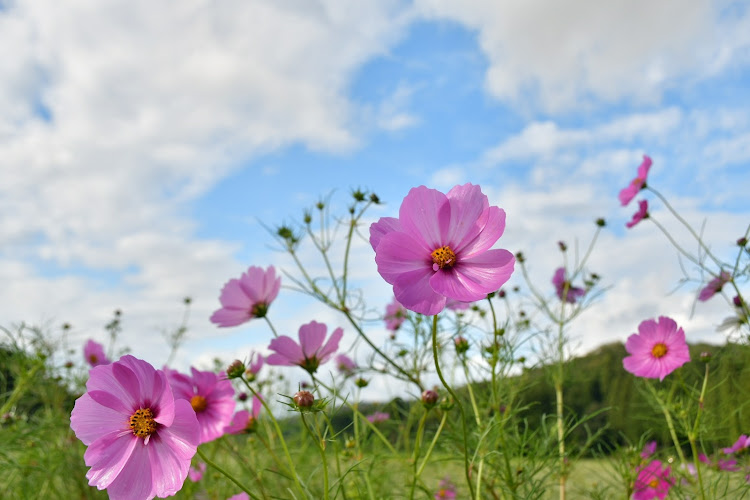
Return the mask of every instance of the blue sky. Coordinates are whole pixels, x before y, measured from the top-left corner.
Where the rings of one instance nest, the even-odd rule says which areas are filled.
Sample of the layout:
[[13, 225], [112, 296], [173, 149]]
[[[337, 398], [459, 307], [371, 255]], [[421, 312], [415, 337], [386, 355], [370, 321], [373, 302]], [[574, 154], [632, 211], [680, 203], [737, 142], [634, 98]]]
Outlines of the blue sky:
[[[224, 282], [252, 265], [289, 266], [260, 225], [299, 220], [304, 209], [331, 193], [334, 208], [344, 207], [352, 187], [374, 190], [385, 203], [371, 217], [393, 216], [409, 188], [423, 184], [446, 191], [457, 183], [474, 182], [508, 213], [508, 229], [498, 246], [530, 255], [533, 276], [546, 285], [559, 261], [556, 240], [587, 242], [593, 229], [591, 221], [601, 215], [611, 222], [591, 263], [612, 288], [579, 328], [581, 350], [628, 336], [642, 319], [665, 313], [685, 323], [689, 338], [722, 341], [713, 329], [727, 314], [721, 304], [702, 304], [690, 315], [699, 281], [668, 295], [682, 274], [674, 253], [653, 226], [639, 226], [627, 235], [623, 225], [636, 209], [619, 207], [616, 193], [632, 178], [644, 152], [655, 158], [649, 183], [663, 191], [697, 228], [706, 220], [707, 235], [719, 253], [730, 255], [732, 243], [750, 223], [747, 190], [750, 180], [750, 16], [747, 2], [634, 1], [557, 3], [474, 0], [457, 4], [443, 0], [279, 2], [195, 2], [176, 6], [158, 2], [85, 2], [64, 7], [55, 2], [6, 2], [0, 13], [0, 240], [0, 317], [4, 323], [73, 324], [72, 343], [104, 338], [102, 327], [116, 307], [125, 312], [122, 343], [156, 364], [163, 344], [154, 332], [180, 321], [182, 296], [194, 297], [190, 336], [179, 363], [205, 362], [213, 356], [236, 357], [246, 349], [264, 347], [270, 334], [258, 324], [220, 332], [207, 321]], [[291, 333], [310, 319], [341, 321], [286, 292], [277, 307], [283, 328]], [[364, 245], [357, 251], [374, 306], [388, 302], [389, 289], [375, 273], [371, 250]], [[669, 224], [662, 206], [654, 204], [654, 215]]]

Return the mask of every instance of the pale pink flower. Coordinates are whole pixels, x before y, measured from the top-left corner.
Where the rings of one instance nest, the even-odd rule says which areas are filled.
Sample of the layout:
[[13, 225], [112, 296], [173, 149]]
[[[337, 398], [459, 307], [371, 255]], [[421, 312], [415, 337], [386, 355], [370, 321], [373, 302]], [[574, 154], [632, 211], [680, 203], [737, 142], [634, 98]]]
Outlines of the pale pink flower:
[[650, 441], [644, 445], [644, 447], [640, 455], [642, 459], [646, 459], [654, 454], [656, 450], [657, 446], [657, 442], [655, 441]]
[[491, 249], [505, 230], [505, 211], [495, 206], [491, 206], [478, 185], [466, 184], [452, 188], [447, 194], [422, 186], [411, 189], [401, 204], [398, 218], [382, 218], [370, 227], [370, 242], [376, 253], [375, 260], [380, 274], [393, 288], [396, 299], [407, 309], [426, 315], [435, 315], [443, 310], [448, 298], [465, 302], [471, 302], [486, 298], [487, 294], [498, 290], [512, 275], [515, 259], [511, 253], [502, 249]]
[[566, 271], [564, 267], [559, 267], [553, 276], [552, 282], [555, 287], [558, 298], [568, 303], [574, 303], [584, 296], [586, 292], [583, 288], [572, 286], [570, 282], [566, 278]]
[[93, 367], [101, 365], [105, 365], [112, 362], [107, 357], [101, 344], [91, 339], [89, 339], [85, 345], [83, 351], [85, 360]]
[[155, 369], [145, 361], [127, 355], [112, 364], [96, 366], [90, 370], [86, 393], [76, 400], [71, 416], [71, 427], [78, 438], [88, 447], [84, 455], [84, 461], [90, 468], [86, 475], [91, 486], [108, 490], [110, 499], [148, 499], [173, 495], [182, 488], [199, 442], [199, 426], [194, 412], [187, 401], [175, 399], [164, 372]]
[[207, 466], [204, 462], [199, 462], [196, 467], [190, 466], [188, 473], [188, 479], [193, 482], [199, 482], [202, 478], [206, 470]]
[[678, 327], [675, 321], [670, 318], [661, 316], [656, 320], [646, 320], [640, 323], [637, 334], [633, 334], [627, 339], [625, 347], [630, 356], [623, 359], [623, 365], [626, 370], [640, 377], [664, 379], [670, 373], [691, 360], [683, 329]]
[[192, 377], [173, 370], [167, 370], [167, 375], [176, 399], [183, 399], [189, 402], [195, 412], [200, 428], [200, 443], [209, 442], [223, 435], [224, 429], [231, 421], [236, 403], [234, 397], [234, 389], [230, 381], [223, 376], [209, 371], [200, 371], [191, 367]]
[[228, 500], [250, 500], [249, 496], [246, 492], [242, 492], [240, 493], [232, 496], [227, 499]]
[[728, 454], [732, 454], [750, 447], [750, 437], [744, 434], [739, 436], [738, 440], [730, 447], [722, 449], [723, 453]]
[[269, 349], [276, 352], [266, 357], [266, 361], [269, 365], [292, 366], [296, 365], [301, 367], [311, 374], [315, 373], [318, 367], [329, 360], [337, 350], [343, 334], [342, 328], [336, 328], [327, 342], [323, 345], [327, 332], [327, 328], [325, 324], [314, 321], [301, 326], [298, 333], [299, 343], [287, 336], [280, 336], [271, 340]]
[[357, 368], [356, 364], [351, 358], [344, 354], [340, 354], [336, 356], [335, 360], [337, 368], [346, 378], [352, 376]]
[[394, 298], [392, 302], [386, 306], [386, 310], [384, 319], [387, 329], [394, 332], [398, 330], [406, 318], [407, 310]]
[[637, 468], [637, 476], [634, 486], [633, 500], [640, 500], [665, 499], [674, 482], [670, 475], [672, 469], [668, 466], [662, 469], [662, 464], [659, 460], [654, 460], [647, 465]]
[[644, 155], [643, 157], [643, 161], [638, 169], [637, 177], [633, 179], [629, 185], [621, 190], [619, 194], [619, 199], [621, 202], [622, 206], [626, 206], [638, 193], [641, 189], [645, 188], [647, 176], [652, 163], [650, 156]]
[[635, 213], [630, 221], [626, 223], [626, 227], [631, 228], [637, 224], [644, 219], [649, 218], [648, 208], [648, 204], [647, 200], [641, 200], [637, 203], [639, 203], [639, 210]]
[[248, 433], [254, 431], [257, 421], [258, 416], [262, 408], [262, 403], [258, 396], [254, 396], [252, 403], [251, 412], [244, 409], [235, 413], [229, 425], [225, 426], [224, 433], [231, 434]]
[[368, 421], [374, 424], [376, 423], [380, 423], [386, 421], [390, 418], [390, 414], [389, 413], [381, 412], [376, 412], [366, 417]]
[[269, 266], [267, 270], [252, 265], [239, 279], [231, 279], [224, 285], [219, 299], [222, 307], [213, 313], [210, 320], [220, 327], [236, 326], [255, 318], [264, 318], [270, 305], [277, 296], [281, 285], [281, 278], [276, 278], [274, 266]]
[[717, 293], [721, 292], [722, 289], [725, 284], [731, 281], [732, 277], [730, 273], [726, 271], [721, 271], [718, 277], [713, 279], [701, 290], [699, 295], [698, 300], [703, 301], [707, 301]]

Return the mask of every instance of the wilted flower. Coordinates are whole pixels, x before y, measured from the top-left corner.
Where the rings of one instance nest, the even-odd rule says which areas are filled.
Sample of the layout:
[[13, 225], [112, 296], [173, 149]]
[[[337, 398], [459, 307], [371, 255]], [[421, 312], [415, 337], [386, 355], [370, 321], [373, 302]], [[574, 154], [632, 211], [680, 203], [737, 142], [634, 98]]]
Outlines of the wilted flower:
[[394, 298], [392, 302], [386, 306], [386, 310], [384, 320], [387, 329], [394, 332], [398, 330], [406, 318], [407, 310]]
[[732, 278], [731, 274], [725, 271], [721, 271], [718, 277], [715, 278], [708, 282], [708, 284], [701, 290], [699, 295], [698, 300], [703, 301], [707, 301], [717, 293], [721, 292], [724, 285], [729, 282]]
[[572, 286], [570, 282], [566, 278], [566, 271], [564, 267], [561, 267], [556, 270], [552, 280], [553, 285], [555, 286], [557, 295], [560, 299], [568, 303], [574, 303], [586, 294], [586, 290], [581, 288]]
[[101, 365], [105, 365], [112, 362], [107, 357], [101, 344], [91, 339], [89, 339], [85, 345], [83, 351], [85, 360], [93, 367]]
[[173, 495], [180, 490], [187, 476], [191, 461], [199, 443], [199, 426], [194, 412], [187, 401], [175, 399], [164, 372], [155, 369], [145, 361], [126, 355], [116, 362], [91, 368], [86, 386], [88, 391], [77, 399], [71, 415], [71, 427], [78, 438], [88, 447], [84, 455], [84, 461], [90, 468], [86, 475], [91, 486], [108, 490], [109, 498], [118, 499], [165, 497]]
[[380, 423], [386, 421], [390, 418], [390, 414], [389, 413], [381, 412], [376, 412], [366, 417], [368, 421], [374, 424], [376, 423]]
[[626, 223], [626, 227], [631, 228], [644, 219], [649, 218], [648, 208], [648, 204], [647, 200], [641, 200], [637, 203], [639, 203], [639, 210], [635, 213], [630, 221]]
[[290, 366], [300, 366], [311, 374], [315, 373], [318, 367], [329, 360], [336, 351], [343, 334], [342, 328], [336, 328], [325, 345], [323, 345], [328, 327], [324, 324], [313, 321], [301, 326], [298, 333], [299, 343], [287, 336], [280, 336], [271, 341], [269, 349], [275, 352], [267, 357], [266, 362], [271, 365]]
[[224, 429], [231, 421], [236, 403], [234, 399], [234, 389], [230, 381], [212, 372], [197, 370], [191, 367], [192, 377], [173, 370], [165, 369], [173, 390], [175, 399], [183, 399], [189, 402], [195, 412], [200, 428], [200, 443], [209, 442], [223, 435]]
[[646, 320], [640, 323], [637, 334], [633, 334], [627, 339], [625, 347], [630, 356], [623, 359], [623, 365], [626, 370], [640, 377], [664, 379], [667, 375], [690, 360], [690, 356], [683, 329], [678, 327], [675, 321], [670, 318], [661, 316], [657, 320]]
[[619, 199], [621, 202], [622, 206], [626, 206], [637, 194], [642, 189], [646, 187], [646, 181], [649, 170], [652, 164], [652, 160], [649, 156], [645, 155], [643, 157], [643, 161], [638, 169], [637, 177], [633, 179], [629, 185], [621, 190], [619, 194]]
[[411, 189], [401, 204], [398, 219], [385, 217], [370, 226], [370, 242], [376, 253], [375, 259], [380, 275], [392, 285], [397, 300], [408, 309], [426, 315], [435, 315], [443, 310], [448, 298], [465, 302], [480, 300], [503, 285], [512, 274], [515, 260], [510, 251], [499, 249], [490, 249], [505, 231], [505, 211], [495, 206], [491, 206], [478, 185], [466, 184], [452, 188], [447, 194], [422, 186]]
[[230, 279], [224, 286], [221, 292], [220, 301], [222, 308], [214, 312], [210, 319], [214, 323], [221, 327], [237, 326], [248, 321], [253, 318], [265, 317], [269, 306], [277, 296], [281, 285], [281, 278], [276, 278], [274, 266], [270, 266], [267, 270], [252, 265], [239, 279]]
[[672, 469], [668, 466], [662, 469], [662, 462], [655, 460], [645, 466], [637, 468], [637, 476], [634, 487], [633, 500], [651, 500], [655, 498], [662, 499], [666, 498], [667, 494], [674, 483], [670, 475]]

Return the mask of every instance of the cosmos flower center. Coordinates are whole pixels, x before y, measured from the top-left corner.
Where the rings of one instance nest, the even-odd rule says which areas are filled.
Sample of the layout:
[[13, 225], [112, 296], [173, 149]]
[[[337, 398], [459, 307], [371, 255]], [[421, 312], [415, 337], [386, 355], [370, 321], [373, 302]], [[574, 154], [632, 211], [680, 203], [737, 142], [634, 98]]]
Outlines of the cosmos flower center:
[[314, 356], [310, 358], [306, 357], [303, 362], [298, 365], [311, 374], [315, 373], [321, 362]]
[[431, 254], [433, 261], [433, 270], [437, 271], [438, 269], [442, 269], [446, 267], [452, 267], [456, 262], [456, 255], [448, 245], [437, 248]]
[[155, 432], [157, 428], [157, 423], [154, 419], [153, 411], [149, 408], [140, 408], [130, 418], [129, 425], [135, 435], [145, 439]]
[[659, 481], [657, 478], [653, 478], [648, 484], [649, 487], [653, 488], [657, 488], [659, 485]]
[[266, 316], [268, 309], [268, 303], [260, 302], [253, 305], [251, 309], [251, 315], [256, 318], [262, 318]]
[[208, 405], [206, 398], [200, 395], [195, 395], [191, 398], [190, 403], [194, 411], [197, 413], [204, 411]]
[[666, 345], [663, 343], [656, 343], [652, 349], [652, 354], [656, 359], [661, 358], [666, 355], [668, 350]]
[[93, 364], [98, 362], [98, 357], [95, 355], [97, 354], [90, 354], [88, 360]]

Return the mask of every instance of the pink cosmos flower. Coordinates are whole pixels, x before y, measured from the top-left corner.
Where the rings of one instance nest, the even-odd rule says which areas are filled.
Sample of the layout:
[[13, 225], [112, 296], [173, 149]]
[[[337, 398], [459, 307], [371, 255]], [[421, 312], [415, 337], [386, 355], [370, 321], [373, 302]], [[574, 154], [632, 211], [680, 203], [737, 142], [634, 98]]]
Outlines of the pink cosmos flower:
[[224, 377], [208, 371], [200, 371], [191, 367], [192, 376], [188, 376], [173, 370], [167, 370], [167, 375], [173, 390], [175, 399], [182, 399], [188, 401], [196, 414], [200, 430], [200, 443], [209, 442], [223, 435], [224, 429], [231, 421], [236, 403], [234, 399], [234, 389], [230, 381]]
[[392, 302], [386, 306], [386, 310], [384, 319], [387, 329], [394, 332], [398, 330], [406, 318], [407, 310], [394, 298]]
[[346, 378], [352, 376], [357, 368], [356, 364], [351, 358], [344, 354], [340, 354], [336, 356], [335, 360], [337, 368]]
[[244, 409], [235, 413], [229, 425], [225, 427], [224, 432], [230, 434], [249, 433], [254, 431], [257, 422], [257, 418], [262, 408], [262, 403], [258, 396], [254, 396], [252, 404], [252, 413]]
[[255, 380], [264, 363], [265, 358], [260, 354], [255, 352], [251, 352], [245, 373], [246, 378], [251, 382]]
[[701, 291], [699, 295], [698, 300], [703, 301], [707, 301], [717, 293], [721, 292], [724, 285], [730, 281], [731, 281], [732, 277], [730, 273], [726, 271], [721, 271], [718, 277], [711, 280]]
[[76, 400], [71, 416], [71, 427], [78, 438], [88, 447], [84, 455], [85, 464], [90, 467], [86, 475], [91, 486], [107, 490], [111, 499], [153, 498], [171, 496], [181, 489], [199, 442], [199, 428], [195, 414], [187, 401], [175, 400], [164, 372], [154, 369], [149, 363], [127, 355], [112, 364], [96, 366], [90, 370], [86, 393]]
[[277, 296], [281, 285], [281, 278], [276, 278], [274, 266], [270, 266], [264, 271], [261, 267], [252, 266], [238, 279], [231, 279], [224, 285], [219, 299], [222, 307], [213, 313], [210, 320], [220, 327], [236, 326], [255, 318], [265, 317], [269, 306]]
[[648, 204], [647, 200], [641, 200], [637, 203], [639, 203], [639, 210], [635, 213], [630, 221], [626, 223], [626, 228], [632, 228], [642, 220], [649, 217], [648, 208]]
[[376, 253], [375, 259], [381, 276], [392, 286], [397, 300], [407, 309], [426, 315], [435, 315], [443, 310], [448, 298], [468, 302], [484, 299], [488, 293], [498, 290], [512, 275], [515, 259], [511, 253], [502, 249], [490, 249], [505, 231], [505, 211], [495, 206], [491, 206], [479, 186], [467, 184], [452, 188], [447, 194], [422, 186], [411, 189], [401, 204], [398, 218], [383, 218], [370, 226], [370, 242]]
[[629, 185], [621, 190], [619, 194], [619, 199], [621, 202], [622, 206], [626, 206], [637, 194], [641, 189], [645, 188], [647, 176], [652, 163], [650, 156], [644, 155], [643, 157], [643, 161], [639, 167], [637, 177], [633, 179]]
[[380, 423], [386, 421], [390, 418], [390, 414], [389, 413], [381, 412], [376, 412], [366, 417], [368, 421], [374, 424], [376, 423]]
[[240, 493], [232, 496], [227, 499], [228, 500], [250, 500], [249, 496], [246, 492], [242, 492]]
[[557, 296], [562, 300], [568, 303], [574, 303], [584, 296], [586, 292], [585, 289], [572, 286], [570, 282], [566, 278], [566, 271], [564, 267], [559, 267], [553, 276], [552, 282], [556, 289]]
[[641, 453], [640, 454], [641, 458], [646, 459], [653, 455], [655, 453], [657, 446], [657, 442], [655, 441], [650, 441], [644, 445], [644, 447]]
[[662, 464], [659, 460], [654, 460], [644, 467], [639, 467], [635, 470], [638, 472], [634, 487], [633, 500], [651, 500], [655, 498], [661, 499], [665, 499], [670, 489], [674, 484], [673, 480], [670, 476], [672, 469], [668, 466], [662, 469]]
[[83, 351], [85, 360], [93, 367], [100, 365], [110, 364], [112, 362], [107, 357], [101, 344], [91, 339], [89, 339], [85, 345]]
[[434, 496], [435, 500], [439, 500], [448, 499], [452, 500], [457, 498], [457, 494], [455, 485], [446, 477], [440, 481], [438, 489]]
[[319, 366], [328, 361], [338, 348], [343, 332], [342, 328], [336, 328], [327, 342], [323, 345], [327, 331], [327, 325], [313, 321], [300, 327], [298, 334], [299, 344], [287, 336], [280, 336], [272, 340], [268, 348], [275, 352], [267, 357], [266, 361], [269, 365], [290, 366], [300, 366], [311, 374], [314, 374]]
[[190, 466], [188, 473], [188, 479], [193, 482], [199, 482], [202, 478], [206, 470], [207, 466], [204, 462], [199, 462], [196, 467]]
[[657, 320], [646, 320], [640, 323], [637, 334], [633, 334], [627, 339], [625, 347], [630, 356], [623, 359], [623, 365], [626, 370], [640, 377], [664, 379], [667, 375], [690, 360], [690, 356], [683, 329], [678, 327], [675, 321], [670, 318], [661, 316]]
[[723, 453], [728, 454], [732, 454], [750, 447], [750, 437], [743, 435], [739, 436], [738, 440], [730, 447], [722, 449]]

